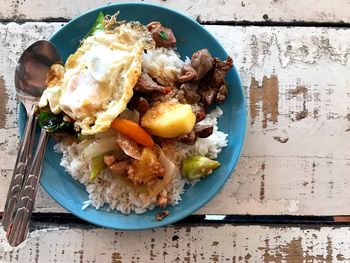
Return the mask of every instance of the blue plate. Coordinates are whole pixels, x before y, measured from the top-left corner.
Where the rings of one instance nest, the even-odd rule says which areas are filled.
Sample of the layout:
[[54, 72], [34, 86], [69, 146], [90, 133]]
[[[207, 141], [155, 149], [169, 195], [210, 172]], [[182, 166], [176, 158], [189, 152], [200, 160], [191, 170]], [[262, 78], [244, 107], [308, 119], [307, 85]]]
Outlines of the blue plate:
[[[156, 221], [156, 215], [161, 209], [155, 209], [140, 215], [133, 214], [126, 216], [118, 212], [108, 212], [105, 208], [98, 210], [90, 207], [83, 211], [82, 206], [84, 201], [88, 200], [88, 195], [83, 185], [73, 180], [59, 164], [61, 156], [53, 151], [53, 147], [55, 143], [53, 139], [50, 139], [46, 152], [41, 180], [41, 184], [51, 197], [67, 210], [79, 217], [91, 223], [105, 227], [117, 229], [130, 230], [144, 229], [162, 226], [176, 222], [191, 214], [211, 200], [226, 182], [238, 161], [244, 138], [246, 122], [245, 102], [241, 82], [238, 73], [234, 68], [226, 75], [229, 86], [229, 94], [224, 104], [220, 106], [225, 113], [219, 121], [219, 129], [229, 134], [229, 142], [227, 147], [223, 149], [219, 157], [221, 165], [214, 173], [202, 180], [192, 188], [188, 188], [182, 196], [182, 200], [176, 207], [167, 207], [170, 213], [163, 221]], [[79, 42], [91, 28], [100, 10], [107, 14], [114, 14], [118, 9], [120, 13], [119, 20], [136, 20], [146, 24], [152, 21], [157, 20], [173, 30], [178, 42], [178, 50], [182, 57], [189, 56], [196, 51], [203, 48], [208, 48], [212, 55], [226, 60], [227, 54], [223, 48], [218, 42], [208, 31], [195, 21], [180, 13], [160, 6], [142, 3], [124, 3], [105, 6], [86, 13], [72, 20], [53, 35], [50, 39], [57, 48], [61, 56], [64, 60], [77, 49]], [[19, 112], [19, 125], [22, 134], [26, 117], [24, 108], [20, 105]]]

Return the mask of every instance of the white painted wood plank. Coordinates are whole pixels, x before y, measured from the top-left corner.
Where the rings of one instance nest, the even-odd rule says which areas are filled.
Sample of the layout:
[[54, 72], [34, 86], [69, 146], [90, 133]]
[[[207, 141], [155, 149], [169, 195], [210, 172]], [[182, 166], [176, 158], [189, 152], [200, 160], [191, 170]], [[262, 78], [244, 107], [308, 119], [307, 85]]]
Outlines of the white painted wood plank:
[[297, 263], [302, 262], [350, 262], [350, 241], [348, 237], [350, 233], [350, 227], [328, 227], [316, 228], [252, 226], [234, 226], [226, 225], [220, 226], [170, 227], [144, 231], [137, 231], [127, 232], [104, 229], [83, 229], [75, 227], [65, 227], [53, 225], [44, 228], [40, 224], [40, 230], [32, 231], [27, 241], [18, 248], [10, 248], [6, 241], [1, 228], [0, 233], [0, 261], [5, 263], [24, 262], [46, 263], [53, 262], [137, 262], [145, 263], [150, 262], [259, 262]]
[[[207, 28], [218, 38], [235, 60], [235, 64], [240, 73], [246, 94], [248, 119], [246, 140], [241, 159], [235, 172], [219, 195], [198, 212], [213, 214], [281, 214], [304, 215], [350, 215], [349, 171], [350, 161], [350, 131], [350, 69], [348, 60], [350, 49], [350, 31], [345, 29], [315, 28], [253, 27], [207, 26]], [[61, 23], [29, 23], [21, 24], [10, 23], [0, 26], [0, 37], [5, 40], [0, 45], [0, 58], [3, 62], [0, 66], [0, 71], [5, 84], [0, 90], [7, 99], [1, 112], [6, 112], [4, 121], [0, 127], [1, 148], [0, 159], [1, 170], [0, 185], [0, 211], [3, 207], [15, 157], [17, 143], [16, 102], [12, 79], [14, 67], [19, 55], [31, 42], [42, 37], [47, 37], [60, 27]], [[42, 194], [37, 203], [37, 211], [53, 212], [62, 211]]]
[[[260, 28], [248, 27], [237, 31], [223, 30], [223, 27], [210, 27], [211, 31], [217, 36], [236, 60], [246, 91], [248, 116], [247, 134], [243, 154], [234, 176], [219, 196], [199, 212], [207, 213], [219, 206], [226, 210], [239, 213], [308, 214], [335, 214], [348, 214], [348, 208], [343, 205], [350, 199], [347, 191], [350, 160], [349, 156], [350, 94], [349, 42], [339, 35], [348, 34], [347, 30], [319, 28]], [[278, 142], [278, 137], [289, 140], [284, 143]], [[275, 112], [278, 116], [275, 120], [271, 117]], [[269, 97], [273, 90], [277, 96]]]
[[[279, 0], [262, 0], [258, 1], [252, 0], [182, 0], [146, 0], [143, 2], [148, 2], [157, 4], [171, 8], [187, 14], [203, 22], [214, 21], [243, 21], [254, 22], [258, 21], [291, 22], [299, 21], [314, 22], [350, 22], [350, 2], [347, 0], [341, 0], [335, 1], [329, 0], [311, 1], [295, 0], [291, 1]], [[48, 18], [60, 18], [69, 19], [89, 10], [95, 8], [105, 5], [111, 4], [112, 2], [107, 0], [85, 0], [83, 5], [78, 1], [72, 1], [64, 0], [59, 2], [52, 0], [43, 1], [39, 0], [24, 1], [2, 0], [0, 14], [0, 19], [31, 19], [40, 20]], [[118, 0], [113, 3], [123, 2], [122, 0]], [[135, 2], [138, 0], [132, 0], [131, 2]]]

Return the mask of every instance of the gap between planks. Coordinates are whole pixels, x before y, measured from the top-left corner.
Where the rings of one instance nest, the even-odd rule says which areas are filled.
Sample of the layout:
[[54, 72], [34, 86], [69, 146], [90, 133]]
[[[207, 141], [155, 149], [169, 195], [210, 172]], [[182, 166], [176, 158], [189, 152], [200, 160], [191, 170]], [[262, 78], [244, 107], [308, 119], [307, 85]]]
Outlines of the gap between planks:
[[[228, 20], [204, 21], [197, 17], [196, 20], [199, 23], [204, 26], [208, 25], [221, 26], [242, 26], [271, 27], [313, 27], [336, 28], [350, 28], [350, 23], [344, 22], [328, 22], [306, 21], [279, 22], [277, 21], [248, 21], [242, 20], [232, 21]], [[49, 18], [37, 19], [23, 19], [19, 18], [11, 19], [0, 19], [0, 23], [5, 25], [12, 22], [18, 24], [22, 24], [30, 22], [39, 23], [39, 22], [52, 23], [66, 23], [72, 20], [61, 17], [47, 17]]]

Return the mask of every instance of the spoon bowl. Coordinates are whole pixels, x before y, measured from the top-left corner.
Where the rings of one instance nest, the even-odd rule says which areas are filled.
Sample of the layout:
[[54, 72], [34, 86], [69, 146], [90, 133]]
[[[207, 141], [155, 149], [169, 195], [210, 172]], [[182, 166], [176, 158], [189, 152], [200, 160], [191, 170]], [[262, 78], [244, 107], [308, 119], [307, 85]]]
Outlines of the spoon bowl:
[[30, 114], [30, 110], [34, 104], [38, 103], [41, 96], [46, 87], [46, 76], [52, 64], [60, 61], [60, 56], [59, 56], [55, 46], [50, 42], [45, 40], [41, 40], [34, 43], [26, 49], [20, 58], [16, 67], [15, 72], [15, 86], [17, 94], [19, 99], [24, 105], [27, 111], [27, 114]]

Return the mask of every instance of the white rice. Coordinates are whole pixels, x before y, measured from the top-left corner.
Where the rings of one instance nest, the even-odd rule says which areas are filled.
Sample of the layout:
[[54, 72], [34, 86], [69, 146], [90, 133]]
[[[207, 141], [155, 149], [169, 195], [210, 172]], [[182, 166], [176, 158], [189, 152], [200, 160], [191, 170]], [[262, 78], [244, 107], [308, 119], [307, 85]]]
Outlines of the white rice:
[[142, 63], [142, 67], [143, 71], [149, 74], [152, 78], [156, 79], [158, 83], [165, 86], [173, 84], [175, 80], [176, 76], [181, 70], [182, 66], [184, 63], [173, 49], [161, 47], [162, 48], [157, 48], [149, 50], [143, 54]]
[[[117, 210], [125, 214], [133, 212], [138, 213], [143, 213], [155, 207], [156, 200], [147, 200], [145, 193], [139, 193], [134, 189], [127, 185], [117, 177], [113, 177], [109, 169], [104, 169], [94, 182], [90, 182], [89, 179], [91, 172], [89, 162], [82, 157], [81, 152], [76, 143], [69, 145], [62, 142], [55, 145], [55, 150], [63, 155], [60, 164], [73, 178], [86, 186], [86, 190], [89, 195], [89, 199], [82, 204], [82, 209], [85, 209], [91, 205], [97, 209], [107, 204], [109, 210]], [[212, 135], [207, 138], [199, 138], [194, 145], [188, 145], [177, 143], [171, 147], [170, 156], [179, 166], [181, 161], [188, 156], [195, 155], [203, 155], [213, 159], [217, 157], [223, 147], [227, 146], [227, 134], [218, 131], [217, 120], [224, 112], [218, 107], [206, 116], [206, 117], [200, 124], [214, 126]], [[173, 49], [161, 48], [157, 48], [148, 51], [143, 57], [142, 69], [158, 82], [163, 85], [171, 85], [176, 80], [176, 74], [180, 72], [184, 63]], [[166, 188], [171, 205], [176, 205], [180, 201], [186, 181], [179, 175], [172, 179], [172, 183]], [[187, 64], [190, 58], [186, 58]]]
[[[89, 195], [89, 199], [82, 204], [82, 209], [86, 209], [90, 205], [98, 209], [107, 204], [109, 210], [117, 210], [125, 214], [133, 212], [138, 213], [143, 213], [155, 207], [155, 199], [147, 201], [144, 194], [140, 194], [132, 188], [126, 185], [117, 178], [113, 177], [108, 169], [105, 169], [94, 182], [90, 182], [89, 178], [91, 171], [89, 165], [89, 161], [85, 161], [77, 148], [77, 144], [67, 145], [62, 142], [55, 145], [55, 150], [63, 155], [61, 161], [60, 165], [64, 167], [65, 171], [70, 174], [73, 178], [86, 186], [86, 190]], [[183, 158], [194, 154], [204, 155], [210, 158], [216, 158], [221, 149], [227, 145], [227, 134], [217, 130], [217, 120], [222, 114], [222, 110], [217, 107], [200, 123], [214, 126], [213, 134], [207, 138], [201, 138], [193, 145], [176, 144], [176, 147]], [[186, 182], [180, 175], [172, 180], [171, 184], [167, 190], [171, 205], [176, 205], [181, 199], [181, 195], [184, 190], [184, 186]]]

